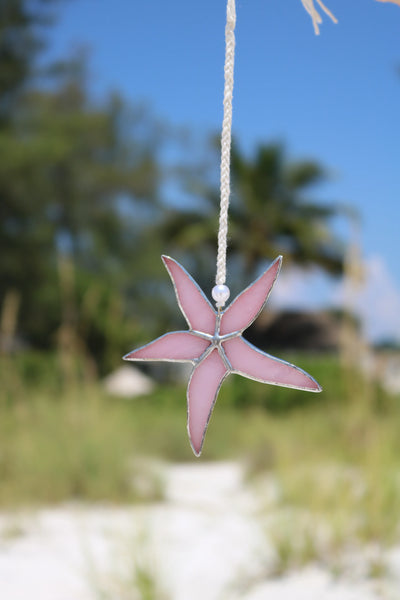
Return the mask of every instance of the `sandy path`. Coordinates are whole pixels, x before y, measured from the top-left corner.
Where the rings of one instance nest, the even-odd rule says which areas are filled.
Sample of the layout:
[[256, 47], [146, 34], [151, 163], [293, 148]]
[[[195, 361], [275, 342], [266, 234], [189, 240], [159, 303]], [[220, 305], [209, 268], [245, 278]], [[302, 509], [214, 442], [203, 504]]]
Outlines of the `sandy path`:
[[[300, 572], [273, 579], [267, 577], [275, 556], [257, 516], [257, 500], [243, 484], [239, 465], [228, 463], [170, 466], [165, 471], [166, 501], [155, 505], [128, 507], [85, 506], [69, 504], [32, 513], [0, 516], [0, 599], [8, 600], [140, 600], [142, 596], [135, 594], [134, 575], [140, 570], [150, 576], [158, 587], [155, 600], [363, 600], [400, 600], [400, 588], [393, 577], [389, 583], [347, 579], [335, 580], [330, 573], [318, 567], [309, 567]], [[393, 551], [391, 557], [392, 570], [400, 572], [400, 552]]]

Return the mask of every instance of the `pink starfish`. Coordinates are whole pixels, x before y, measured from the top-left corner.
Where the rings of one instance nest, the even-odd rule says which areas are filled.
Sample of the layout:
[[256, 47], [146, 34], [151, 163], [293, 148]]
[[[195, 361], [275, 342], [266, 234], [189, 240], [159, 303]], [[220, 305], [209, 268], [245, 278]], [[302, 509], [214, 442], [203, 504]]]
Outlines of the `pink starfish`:
[[191, 362], [194, 366], [190, 376], [187, 391], [188, 417], [187, 425], [190, 442], [196, 456], [200, 456], [206, 431], [219, 390], [225, 378], [232, 372], [261, 382], [315, 392], [321, 391], [319, 384], [307, 373], [291, 364], [266, 354], [243, 339], [242, 334], [256, 318], [267, 301], [280, 269], [282, 257], [278, 257], [266, 272], [236, 297], [234, 301], [223, 311], [214, 309], [198, 285], [183, 267], [172, 258], [163, 255], [162, 259], [172, 280], [179, 306], [189, 326], [189, 330], [168, 333], [125, 356], [124, 360], [147, 361], [174, 361]]

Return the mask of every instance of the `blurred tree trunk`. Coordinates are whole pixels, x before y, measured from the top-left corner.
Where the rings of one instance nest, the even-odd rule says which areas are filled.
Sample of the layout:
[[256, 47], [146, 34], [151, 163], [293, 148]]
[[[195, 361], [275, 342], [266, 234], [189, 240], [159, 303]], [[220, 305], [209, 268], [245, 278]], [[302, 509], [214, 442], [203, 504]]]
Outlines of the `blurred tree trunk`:
[[4, 296], [0, 321], [0, 352], [7, 353], [11, 353], [16, 346], [16, 335], [19, 309], [21, 300], [20, 295], [16, 289], [9, 289]]

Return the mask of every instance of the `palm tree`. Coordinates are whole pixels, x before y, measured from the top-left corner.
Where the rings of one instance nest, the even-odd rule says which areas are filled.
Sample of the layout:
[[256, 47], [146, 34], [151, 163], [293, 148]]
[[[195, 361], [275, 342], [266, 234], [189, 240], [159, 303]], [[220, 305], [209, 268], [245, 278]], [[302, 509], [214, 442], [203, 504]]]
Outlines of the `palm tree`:
[[307, 198], [306, 193], [309, 187], [323, 182], [326, 178], [325, 170], [317, 163], [309, 161], [287, 163], [282, 145], [262, 145], [257, 148], [254, 159], [248, 160], [242, 156], [235, 146], [232, 152], [232, 169], [233, 195], [230, 213], [230, 244], [231, 252], [238, 252], [242, 255], [246, 271], [255, 272], [259, 263], [280, 253], [284, 254], [286, 260], [301, 266], [307, 267], [315, 265], [332, 274], [341, 273], [343, 260], [340, 245], [330, 229], [330, 220], [339, 210], [334, 207], [315, 203]]
[[[238, 147], [233, 145], [231, 160], [232, 190], [229, 217], [228, 259], [238, 275], [249, 281], [267, 261], [271, 260], [278, 254], [284, 254], [285, 260], [304, 267], [317, 266], [331, 274], [341, 274], [343, 265], [343, 254], [341, 246], [331, 229], [331, 218], [338, 214], [338, 207], [319, 204], [307, 198], [307, 188], [326, 181], [326, 172], [318, 163], [310, 161], [288, 163], [282, 145], [260, 145], [251, 159], [243, 157]], [[170, 212], [162, 224], [160, 232], [167, 244], [179, 251], [200, 254], [203, 262], [215, 255], [218, 222], [219, 196], [216, 187], [203, 190], [204, 204], [200, 209]]]

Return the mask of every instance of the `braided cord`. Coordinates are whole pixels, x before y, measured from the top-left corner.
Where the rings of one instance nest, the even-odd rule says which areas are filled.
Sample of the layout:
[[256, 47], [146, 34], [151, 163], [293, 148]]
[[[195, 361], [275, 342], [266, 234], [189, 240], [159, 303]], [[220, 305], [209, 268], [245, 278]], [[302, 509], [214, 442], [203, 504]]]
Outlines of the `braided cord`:
[[228, 226], [228, 213], [230, 194], [230, 164], [231, 142], [232, 120], [232, 106], [234, 75], [235, 30], [236, 18], [235, 0], [228, 0], [227, 5], [227, 17], [225, 33], [225, 55], [224, 78], [225, 78], [223, 108], [224, 106], [221, 142], [220, 192], [220, 209], [218, 239], [217, 270], [216, 275], [216, 284], [221, 285], [225, 284], [226, 278], [226, 261]]

